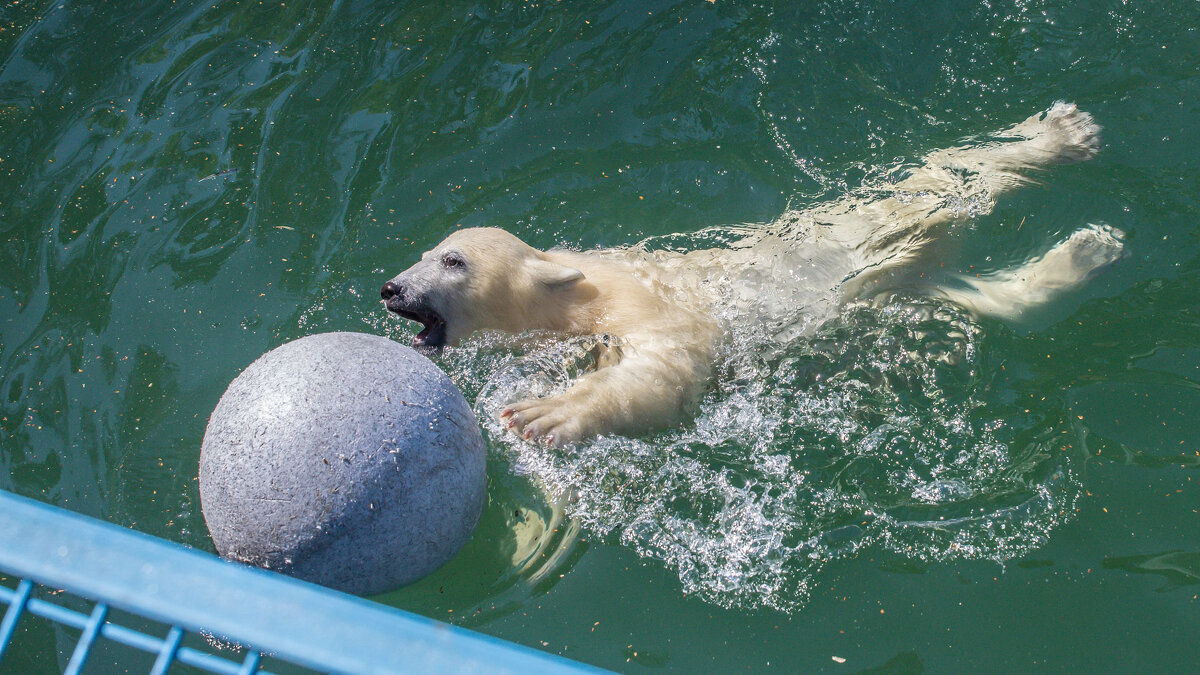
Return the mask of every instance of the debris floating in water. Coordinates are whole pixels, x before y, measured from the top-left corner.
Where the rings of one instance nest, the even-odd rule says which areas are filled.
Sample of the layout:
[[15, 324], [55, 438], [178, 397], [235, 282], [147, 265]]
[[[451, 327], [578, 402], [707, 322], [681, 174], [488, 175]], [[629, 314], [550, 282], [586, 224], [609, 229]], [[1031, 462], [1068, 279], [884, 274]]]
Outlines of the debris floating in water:
[[231, 175], [236, 176], [237, 170], [235, 169], [229, 169], [217, 173], [211, 174], [200, 179], [198, 182], [203, 182], [214, 179], [219, 178], [224, 178]]

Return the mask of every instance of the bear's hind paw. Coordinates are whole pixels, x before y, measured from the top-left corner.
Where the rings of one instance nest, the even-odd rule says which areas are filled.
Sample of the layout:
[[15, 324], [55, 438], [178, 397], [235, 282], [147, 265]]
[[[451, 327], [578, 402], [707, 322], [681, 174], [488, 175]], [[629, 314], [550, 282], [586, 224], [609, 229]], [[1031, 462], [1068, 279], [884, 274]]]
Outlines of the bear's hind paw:
[[1076, 104], [1058, 100], [1048, 110], [1030, 117], [1014, 130], [1039, 145], [1041, 151], [1048, 154], [1047, 163], [1067, 163], [1085, 161], [1095, 156], [1101, 147], [1100, 127], [1089, 113], [1079, 110]]

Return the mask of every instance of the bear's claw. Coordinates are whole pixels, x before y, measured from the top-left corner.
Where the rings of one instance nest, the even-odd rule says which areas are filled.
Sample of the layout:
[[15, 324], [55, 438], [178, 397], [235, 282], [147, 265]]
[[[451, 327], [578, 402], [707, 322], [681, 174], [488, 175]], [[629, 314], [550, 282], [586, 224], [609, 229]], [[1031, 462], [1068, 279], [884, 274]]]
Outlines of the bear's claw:
[[565, 403], [554, 397], [544, 399], [535, 399], [517, 402], [504, 408], [498, 417], [502, 420], [507, 420], [506, 427], [524, 440], [531, 441], [536, 440], [553, 447], [560, 447], [578, 440], [582, 437], [578, 430], [579, 424], [574, 420]]

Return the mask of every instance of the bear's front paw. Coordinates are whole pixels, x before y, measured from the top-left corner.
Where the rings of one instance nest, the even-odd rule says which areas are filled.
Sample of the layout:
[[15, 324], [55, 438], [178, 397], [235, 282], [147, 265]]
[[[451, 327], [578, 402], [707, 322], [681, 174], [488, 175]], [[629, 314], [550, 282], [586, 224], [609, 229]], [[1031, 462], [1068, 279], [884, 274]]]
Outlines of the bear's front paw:
[[545, 398], [521, 401], [508, 406], [499, 415], [500, 419], [506, 422], [507, 428], [526, 440], [536, 440], [555, 447], [559, 447], [576, 442], [583, 437], [581, 419], [573, 413], [570, 406], [565, 404], [556, 397]]

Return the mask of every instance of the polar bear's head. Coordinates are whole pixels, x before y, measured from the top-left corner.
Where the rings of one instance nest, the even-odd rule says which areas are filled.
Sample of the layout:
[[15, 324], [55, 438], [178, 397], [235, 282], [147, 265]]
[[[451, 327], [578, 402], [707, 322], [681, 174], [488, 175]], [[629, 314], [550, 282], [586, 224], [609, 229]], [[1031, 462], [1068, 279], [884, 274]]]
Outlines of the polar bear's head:
[[469, 228], [455, 232], [433, 249], [423, 254], [420, 261], [385, 284], [380, 292], [387, 309], [407, 319], [419, 322], [424, 326], [413, 340], [414, 347], [435, 350], [447, 345], [454, 345], [477, 330], [494, 329], [516, 332], [538, 328], [554, 328], [546, 323], [548, 311], [562, 291], [576, 285], [584, 276], [579, 270], [552, 261], [542, 252], [529, 246], [513, 235], [497, 228]]

